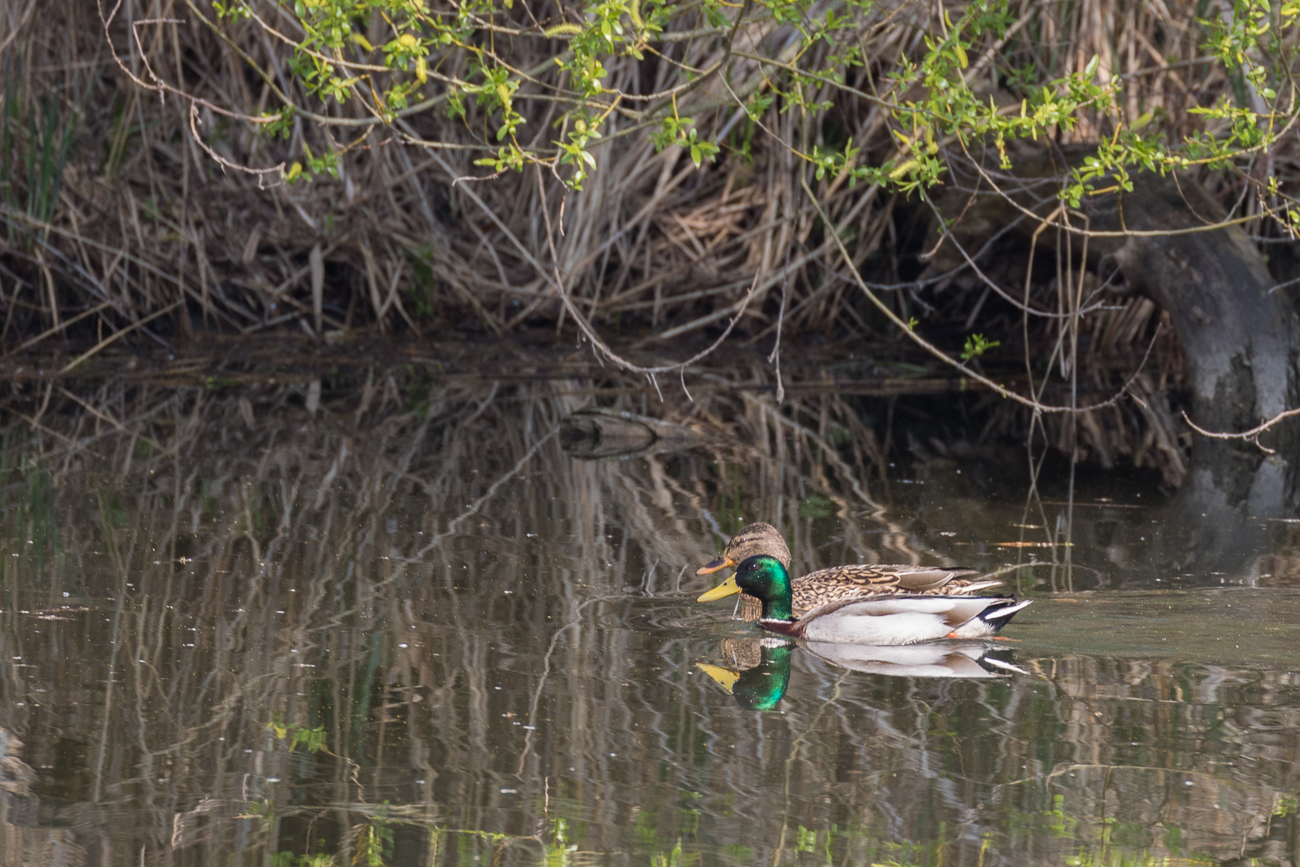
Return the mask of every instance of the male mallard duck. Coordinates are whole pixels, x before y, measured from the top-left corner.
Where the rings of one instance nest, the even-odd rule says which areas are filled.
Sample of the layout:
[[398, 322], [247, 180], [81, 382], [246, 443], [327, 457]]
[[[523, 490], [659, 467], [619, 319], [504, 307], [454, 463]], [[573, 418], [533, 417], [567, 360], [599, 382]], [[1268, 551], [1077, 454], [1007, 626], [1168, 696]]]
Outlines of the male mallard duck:
[[758, 624], [768, 630], [787, 637], [843, 644], [896, 645], [946, 638], [978, 638], [994, 635], [1020, 610], [1030, 604], [1030, 600], [1019, 602], [1013, 597], [985, 597], [966, 595], [883, 594], [871, 592], [854, 598], [839, 599], [819, 605], [798, 618], [793, 615], [791, 580], [784, 566], [775, 557], [760, 555], [750, 557], [741, 562], [733, 577], [738, 587], [759, 599], [763, 605]]
[[[996, 580], [971, 581], [967, 576], [977, 574], [975, 570], [959, 568], [857, 564], [822, 569], [794, 579], [792, 586], [793, 614], [798, 617], [825, 603], [869, 595], [967, 595], [1002, 584]], [[788, 572], [791, 562], [790, 551], [780, 531], [770, 524], [758, 522], [744, 527], [730, 540], [721, 556], [697, 570], [697, 575], [705, 575], [733, 566], [752, 556], [769, 556], [780, 562]], [[742, 594], [739, 605], [740, 616], [746, 620], [758, 620], [761, 610], [760, 600], [748, 594]], [[741, 591], [733, 577], [699, 597], [697, 601], [712, 601]]]

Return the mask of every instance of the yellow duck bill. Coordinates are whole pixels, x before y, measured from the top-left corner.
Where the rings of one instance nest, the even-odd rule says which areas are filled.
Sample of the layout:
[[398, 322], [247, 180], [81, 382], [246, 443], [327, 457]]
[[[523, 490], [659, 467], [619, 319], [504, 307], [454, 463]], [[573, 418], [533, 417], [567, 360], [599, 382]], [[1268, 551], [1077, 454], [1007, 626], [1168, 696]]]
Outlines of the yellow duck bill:
[[718, 683], [730, 694], [733, 690], [734, 686], [741, 673], [711, 664], [698, 662], [694, 665]]
[[708, 602], [723, 598], [740, 592], [740, 589], [733, 575], [721, 584], [706, 592], [697, 598], [697, 602]]

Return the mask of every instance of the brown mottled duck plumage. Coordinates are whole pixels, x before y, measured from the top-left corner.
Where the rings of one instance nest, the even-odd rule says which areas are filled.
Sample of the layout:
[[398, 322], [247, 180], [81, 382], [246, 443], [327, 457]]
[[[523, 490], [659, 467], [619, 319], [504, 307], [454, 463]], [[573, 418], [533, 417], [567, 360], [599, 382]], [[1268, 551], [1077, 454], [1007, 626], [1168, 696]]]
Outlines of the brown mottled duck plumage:
[[[852, 564], [819, 570], [792, 580], [792, 604], [794, 616], [799, 617], [820, 605], [861, 596], [912, 595], [966, 595], [1000, 585], [998, 580], [973, 580], [969, 577], [979, 573], [970, 569], [920, 566]], [[721, 556], [698, 570], [696, 574], [708, 574], [736, 565], [752, 556], [772, 556], [789, 570], [791, 559], [789, 548], [779, 530], [767, 523], [757, 522], [744, 527], [729, 541]], [[762, 605], [757, 598], [742, 592], [738, 607], [739, 616], [750, 621], [759, 619]]]

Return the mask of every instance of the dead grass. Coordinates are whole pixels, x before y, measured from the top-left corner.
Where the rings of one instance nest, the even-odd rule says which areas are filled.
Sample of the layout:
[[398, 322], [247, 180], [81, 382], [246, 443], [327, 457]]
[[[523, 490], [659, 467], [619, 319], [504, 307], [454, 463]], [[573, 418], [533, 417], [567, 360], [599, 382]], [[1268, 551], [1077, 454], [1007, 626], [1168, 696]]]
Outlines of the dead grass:
[[[202, 332], [230, 335], [285, 330], [335, 337], [357, 331], [421, 334], [460, 329], [501, 334], [540, 324], [567, 326], [551, 275], [560, 273], [577, 308], [604, 334], [635, 335], [670, 346], [684, 336], [721, 328], [740, 309], [757, 274], [757, 289], [737, 326], [737, 335], [767, 345], [778, 334], [815, 333], [852, 340], [882, 333], [883, 322], [854, 287], [798, 181], [798, 161], [736, 109], [719, 85], [702, 88], [690, 98], [722, 105], [697, 117], [697, 126], [724, 148], [718, 163], [697, 171], [677, 147], [657, 154], [643, 131], [612, 137], [594, 151], [600, 167], [580, 195], [538, 180], [531, 170], [472, 185], [451, 180], [476, 173], [473, 150], [419, 151], [374, 134], [343, 160], [339, 179], [266, 187], [265, 178], [225, 169], [191, 137], [187, 106], [136, 88], [114, 64], [96, 3], [81, 0], [35, 11], [36, 0], [5, 0], [0, 6], [0, 60], [5, 68], [4, 133], [10, 142], [0, 219], [7, 233], [0, 254], [1, 345], [26, 349], [61, 340], [86, 348], [120, 335], [135, 345], [180, 345]], [[1125, 120], [1150, 112], [1172, 141], [1204, 124], [1188, 110], [1213, 101], [1232, 86], [1220, 68], [1203, 61], [1194, 3], [1030, 4], [1021, 5], [1022, 23], [997, 50], [1000, 72], [973, 50], [971, 75], [996, 101], [1019, 101], [1004, 71], [1024, 67], [1046, 76], [1080, 70], [1097, 53], [1103, 74], [1126, 80]], [[828, 176], [812, 186], [828, 216], [851, 231], [854, 262], [871, 284], [884, 288], [900, 316], [938, 327], [999, 336], [1022, 330], [1017, 317], [987, 302], [988, 286], [920, 268], [926, 235], [896, 198]], [[127, 68], [139, 75], [146, 55], [154, 71], [197, 97], [251, 115], [274, 109], [269, 91], [183, 7], [166, 0], [123, 0], [108, 34]], [[815, 116], [769, 109], [762, 122], [776, 137], [805, 150], [852, 137], [869, 161], [881, 162], [894, 148], [882, 108], [824, 85], [811, 98], [831, 100], [833, 108]], [[883, 5], [861, 37], [870, 65], [852, 72], [848, 85], [875, 93], [901, 60], [922, 50], [929, 8]], [[324, 132], [301, 124], [282, 142], [201, 108], [196, 115], [203, 146], [234, 164], [268, 168], [310, 146], [329, 148]], [[1130, 303], [1126, 309], [1081, 312], [1080, 332], [1094, 334], [1089, 358], [1151, 339], [1153, 318]], [[764, 88], [760, 67], [743, 54], [778, 56], [790, 34], [760, 23], [742, 41], [730, 85], [740, 95]], [[246, 22], [227, 32], [263, 68], [281, 68], [288, 54]], [[1249, 171], [1258, 184], [1277, 176], [1284, 190], [1295, 188], [1295, 146], [1287, 143]], [[468, 131], [434, 111], [413, 121], [420, 134], [453, 144], [472, 144]], [[1225, 203], [1258, 213], [1254, 188], [1206, 175]], [[662, 67], [629, 65], [610, 70], [623, 89], [657, 86]], [[708, 39], [671, 44], [674, 58], [705, 67], [718, 49]], [[1061, 335], [1050, 323], [1034, 322], [1026, 334], [1033, 352], [1047, 354]], [[1030, 280], [1031, 303], [1055, 307], [1061, 290], [1049, 280]], [[1111, 127], [1087, 119], [1060, 142], [1088, 142]], [[527, 128], [540, 136], [549, 128], [547, 102], [531, 101]], [[143, 27], [138, 47], [122, 22], [173, 18], [183, 23]], [[521, 66], [545, 58], [545, 45], [519, 46]], [[1175, 368], [1159, 367], [1151, 384], [1158, 394], [1178, 375]], [[542, 213], [563, 217], [563, 232], [548, 236]]]
[[[222, 169], [190, 136], [185, 107], [132, 86], [111, 59], [96, 4], [82, 0], [34, 15], [29, 1], [3, 4], [6, 132], [14, 140], [3, 220], [7, 231], [4, 341], [24, 340], [64, 325], [83, 342], [125, 327], [173, 303], [166, 331], [186, 335], [201, 329], [248, 333], [268, 328], [421, 330], [470, 327], [496, 333], [564, 316], [546, 276], [548, 254], [539, 195], [565, 221], [553, 258], [579, 308], [605, 328], [631, 322], [663, 339], [715, 324], [737, 309], [756, 271], [765, 276], [741, 332], [774, 327], [780, 291], [787, 292], [785, 329], [867, 334], [876, 327], [854, 289], [832, 276], [841, 271], [797, 182], [793, 157], [726, 103], [698, 123], [724, 146], [720, 162], [697, 172], [675, 147], [657, 155], [642, 132], [610, 139], [595, 151], [601, 168], [581, 195], [513, 173], [473, 188], [488, 210], [480, 209], [451, 178], [475, 173], [470, 150], [429, 154], [387, 142], [378, 132], [345, 159], [339, 179], [261, 189], [258, 177]], [[1202, 38], [1191, 4], [1150, 5], [1100, 2], [1081, 6], [1023, 4], [1024, 25], [1000, 48], [1008, 67], [1064, 75], [1100, 54], [1102, 75], [1125, 77], [1129, 120], [1153, 111], [1173, 139], [1198, 127], [1188, 109], [1213, 99], [1230, 84], [1212, 64], [1196, 63]], [[116, 51], [134, 71], [148, 58], [156, 72], [211, 103], [254, 115], [270, 109], [269, 94], [185, 9], [157, 0], [125, 0], [110, 31]], [[813, 187], [831, 218], [853, 227], [856, 265], [876, 284], [906, 284], [916, 244], [897, 223], [893, 199], [828, 177]], [[771, 110], [763, 122], [776, 136], [805, 150], [849, 134], [877, 162], [892, 148], [883, 111], [824, 85], [816, 97], [834, 100], [834, 109], [816, 117]], [[270, 166], [310, 145], [328, 147], [321, 131], [299, 125], [286, 144], [202, 109], [197, 130], [216, 155], [239, 165]], [[872, 64], [847, 83], [871, 93], [902, 58], [916, 52], [929, 21], [913, 7], [885, 8], [862, 37]], [[230, 33], [256, 63], [278, 69], [287, 56], [247, 22]], [[435, 111], [418, 119], [421, 133], [468, 145], [467, 131]], [[778, 50], [788, 33], [757, 23], [739, 48]], [[742, 52], [730, 79], [737, 94], [762, 85], [759, 67]], [[708, 65], [712, 42], [672, 43], [684, 63]], [[141, 28], [142, 56], [122, 22], [177, 17], [185, 23]], [[1101, 129], [1087, 120], [1062, 141], [1092, 141]], [[610, 70], [624, 89], [636, 87], [637, 66]], [[1284, 175], [1292, 157], [1278, 152], [1262, 170]], [[520, 46], [522, 66], [544, 59], [544, 48]], [[528, 125], [541, 135], [548, 115], [540, 108]], [[728, 96], [719, 86], [692, 97], [698, 101]], [[51, 199], [42, 164], [62, 185]], [[993, 67], [979, 61], [971, 76], [989, 78]], [[990, 88], [997, 99], [1018, 99], [1014, 91]], [[57, 150], [66, 136], [73, 143], [62, 163]], [[323, 264], [313, 283], [312, 250]], [[916, 306], [896, 294], [900, 310]]]

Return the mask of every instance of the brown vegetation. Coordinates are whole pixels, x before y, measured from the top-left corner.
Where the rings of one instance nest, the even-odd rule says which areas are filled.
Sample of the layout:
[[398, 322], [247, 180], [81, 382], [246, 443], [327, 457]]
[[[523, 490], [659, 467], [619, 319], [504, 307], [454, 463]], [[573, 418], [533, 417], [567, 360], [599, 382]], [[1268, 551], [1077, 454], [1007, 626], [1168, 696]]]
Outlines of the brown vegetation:
[[[509, 334], [527, 326], [572, 324], [552, 278], [559, 273], [576, 308], [602, 334], [670, 346], [696, 333], [714, 333], [739, 314], [736, 335], [768, 347], [781, 335], [812, 333], [859, 341], [890, 333], [849, 273], [814, 204], [835, 222], [867, 284], [952, 356], [972, 330], [1003, 342], [985, 364], [1030, 362], [1031, 374], [1076, 384], [1075, 401], [1111, 396], [1147, 353], [1161, 315], [1145, 299], [1114, 300], [1087, 290], [1065, 254], [999, 249], [999, 263], [977, 278], [964, 261], [927, 269], [929, 207], [829, 176], [802, 186], [802, 163], [733, 108], [696, 116], [699, 128], [724, 146], [719, 162], [697, 170], [677, 147], [657, 154], [643, 130], [608, 140], [594, 150], [600, 167], [581, 193], [569, 192], [532, 170], [472, 184], [474, 150], [418, 150], [375, 134], [343, 158], [339, 178], [289, 185], [219, 163], [270, 169], [310, 146], [328, 150], [327, 132], [303, 123], [286, 143], [212, 110], [211, 106], [253, 116], [272, 109], [267, 90], [203, 22], [201, 6], [134, 0], [112, 6], [81, 0], [46, 8], [33, 0], [7, 0], [1, 11], [5, 147], [0, 284], [5, 319], [0, 342], [12, 351], [68, 339], [82, 350], [118, 338], [176, 348], [198, 332], [246, 335], [271, 329], [342, 339], [359, 330]], [[1024, 24], [999, 50], [1010, 62], [1059, 73], [1081, 69], [1095, 53], [1106, 75], [1127, 78], [1128, 120], [1151, 111], [1173, 140], [1202, 123], [1189, 112], [1232, 87], [1216, 64], [1191, 62], [1202, 53], [1193, 4], [1106, 3], [1089, 7], [1024, 5]], [[1110, 410], [1082, 423], [1051, 421], [1050, 438], [1070, 450], [1077, 439], [1110, 462], [1121, 454], [1160, 467], [1173, 484], [1181, 478], [1178, 438], [1167, 398], [1159, 405]], [[762, 122], [778, 139], [805, 147], [849, 134], [877, 164], [895, 148], [881, 109], [825, 86], [815, 95], [835, 104], [818, 117], [771, 109]], [[881, 8], [879, 27], [861, 35], [870, 62], [849, 84], [867, 91], [922, 47], [929, 21], [920, 7]], [[246, 22], [221, 29], [262, 68], [282, 69], [289, 52]], [[1135, 388], [1162, 396], [1183, 374], [1175, 347], [1158, 348]], [[1294, 186], [1294, 156], [1279, 148], [1251, 170], [1253, 179]], [[424, 137], [456, 144], [462, 129], [435, 111], [416, 120]], [[1258, 205], [1251, 187], [1226, 185], [1216, 192], [1247, 215]], [[152, 93], [129, 80], [156, 74], [199, 101]], [[1059, 311], [1067, 320], [1025, 316], [990, 290], [998, 288], [1038, 309]], [[686, 40], [677, 59], [704, 66], [711, 43]], [[656, 68], [631, 62], [613, 71], [629, 87]], [[1085, 118], [1059, 142], [1092, 140], [1100, 128]], [[769, 27], [752, 33], [753, 45], [774, 51], [782, 33]], [[530, 129], [547, 129], [545, 102], [531, 102]], [[990, 82], [990, 98], [1006, 99], [1005, 82]], [[947, 158], [964, 159], [956, 141], [944, 144]], [[993, 73], [982, 59], [971, 73]]]

